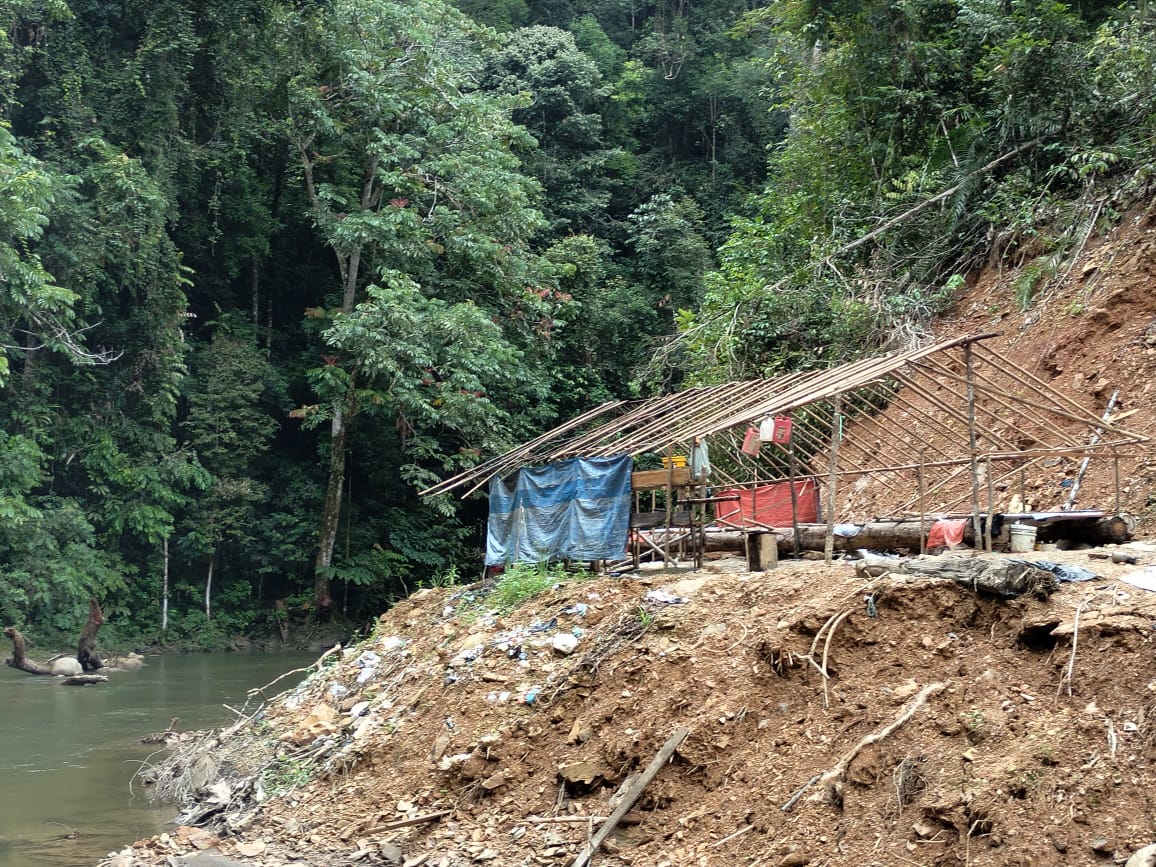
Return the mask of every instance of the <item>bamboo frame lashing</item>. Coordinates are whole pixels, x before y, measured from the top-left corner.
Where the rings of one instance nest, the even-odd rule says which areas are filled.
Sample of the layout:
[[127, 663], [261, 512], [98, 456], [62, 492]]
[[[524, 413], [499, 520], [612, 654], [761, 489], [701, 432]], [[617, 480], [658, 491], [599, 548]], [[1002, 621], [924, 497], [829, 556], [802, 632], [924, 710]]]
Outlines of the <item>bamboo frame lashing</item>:
[[[910, 378], [902, 374], [896, 374], [896, 378], [908, 385], [925, 400], [944, 411], [964, 426], [964, 430], [967, 430], [968, 422], [967, 415], [957, 409], [922, 387]], [[997, 442], [1010, 450], [1017, 450], [1016, 445], [998, 434], [991, 433], [987, 435], [992, 442]]]
[[[929, 360], [912, 365], [912, 370], [918, 370], [922, 375], [935, 382], [950, 393], [958, 395], [956, 391], [935, 378], [937, 375], [965, 385], [967, 380], [954, 374], [949, 370]], [[997, 442], [1009, 449], [1014, 450], [1018, 448], [1017, 444], [985, 426], [983, 433], [984, 438], [992, 442]], [[967, 407], [965, 390], [963, 409], [954, 411], [955, 416], [963, 424], [968, 424], [966, 413]], [[976, 407], [1001, 423], [1005, 421], [987, 407]], [[929, 393], [925, 392], [926, 398], [930, 400], [938, 400]]]
[[[1030, 416], [1025, 409], [1017, 409], [1007, 404], [999, 395], [998, 386], [993, 382], [984, 378], [976, 371], [973, 375], [978, 379], [982, 379], [992, 386], [991, 390], [983, 389], [984, 395], [988, 398], [1002, 405], [1005, 409], [1022, 414], [1026, 418], [1030, 418], [1037, 424], [1045, 428], [1050, 428], [1050, 432], [1057, 435], [1068, 444], [1076, 444], [1076, 440], [1040, 416]], [[993, 411], [986, 407], [979, 407], [986, 413], [1001, 422], [1007, 423]], [[959, 380], [956, 375], [947, 370], [940, 369], [938, 372], [943, 376]], [[1016, 398], [1027, 407], [1040, 407], [1022, 398]], [[940, 367], [937, 363], [931, 360], [924, 360], [921, 365]]]
[[837, 481], [838, 457], [840, 441], [842, 437], [841, 410], [841, 402], [842, 394], [835, 394], [832, 424], [830, 466], [827, 497], [827, 525], [824, 543], [824, 559], [827, 564], [831, 563], [833, 559], [835, 511], [837, 499], [836, 485]]

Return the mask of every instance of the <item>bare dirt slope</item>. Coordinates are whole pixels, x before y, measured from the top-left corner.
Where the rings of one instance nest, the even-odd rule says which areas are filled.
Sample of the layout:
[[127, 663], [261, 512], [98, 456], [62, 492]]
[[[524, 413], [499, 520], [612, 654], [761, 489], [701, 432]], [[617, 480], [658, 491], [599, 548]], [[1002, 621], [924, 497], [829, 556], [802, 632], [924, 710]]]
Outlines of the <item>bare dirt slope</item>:
[[[940, 337], [996, 331], [995, 348], [1039, 378], [1099, 414], [1105, 410], [1113, 391], [1120, 390], [1112, 420], [1129, 430], [1149, 436], [1151, 441], [1120, 460], [1121, 508], [1139, 517], [1144, 532], [1156, 533], [1156, 204], [1127, 214], [1107, 235], [1091, 238], [1071, 268], [1053, 276], [1048, 289], [1022, 310], [1013, 285], [1021, 271], [988, 267], [957, 303], [954, 313], [936, 326]], [[1037, 465], [1029, 469], [1029, 494], [1038, 509], [1052, 509], [1066, 501], [1069, 491], [1062, 483], [1074, 477], [1080, 459], [1068, 457]], [[1113, 509], [1115, 505], [1114, 469], [1110, 461], [1092, 461], [1081, 487], [1077, 507]]]
[[[719, 572], [568, 582], [497, 618], [460, 588], [423, 591], [386, 614], [371, 640], [323, 663], [319, 672], [233, 736], [240, 749], [221, 747], [199, 804], [230, 801], [228, 809], [204, 819], [211, 831], [183, 828], [119, 854], [110, 865], [162, 865], [204, 847], [258, 865], [571, 865], [615, 795], [680, 726], [691, 732], [593, 862], [605, 865], [1044, 865], [1110, 863], [1155, 840], [1156, 595], [1114, 580], [1135, 568], [1071, 551], [1048, 556], [1093, 567], [1103, 578], [1064, 586], [1048, 599], [984, 597], [942, 579], [862, 578], [846, 563], [791, 562], [768, 574]], [[245, 780], [262, 779], [268, 788], [306, 778], [310, 780], [257, 807]], [[558, 636], [578, 634], [569, 656], [553, 648]], [[1156, 561], [1156, 546], [1140, 544], [1131, 553]], [[647, 598], [658, 588], [681, 603]]]

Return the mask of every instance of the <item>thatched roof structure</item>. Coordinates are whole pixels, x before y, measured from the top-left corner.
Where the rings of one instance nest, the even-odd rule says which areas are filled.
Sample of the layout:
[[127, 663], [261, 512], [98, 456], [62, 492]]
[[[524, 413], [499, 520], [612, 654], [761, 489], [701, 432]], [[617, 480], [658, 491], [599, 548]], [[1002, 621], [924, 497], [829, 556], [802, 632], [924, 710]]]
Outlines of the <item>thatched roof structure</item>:
[[[1147, 438], [1114, 425], [1008, 359], [986, 343], [995, 334], [979, 334], [824, 369], [771, 378], [695, 388], [642, 401], [605, 404], [526, 443], [426, 490], [425, 495], [461, 490], [466, 497], [497, 475], [574, 456], [591, 457], [624, 454], [659, 457], [688, 451], [696, 436], [710, 440], [715, 483], [749, 484], [786, 477], [789, 458], [798, 458], [798, 473], [833, 480], [837, 477], [918, 473], [927, 495], [958, 480], [970, 481], [973, 492], [984, 467], [1011, 477], [1030, 462], [1056, 456], [1114, 456]], [[739, 450], [746, 429], [769, 417], [789, 416], [793, 422], [792, 450], [765, 445], [756, 457]]]

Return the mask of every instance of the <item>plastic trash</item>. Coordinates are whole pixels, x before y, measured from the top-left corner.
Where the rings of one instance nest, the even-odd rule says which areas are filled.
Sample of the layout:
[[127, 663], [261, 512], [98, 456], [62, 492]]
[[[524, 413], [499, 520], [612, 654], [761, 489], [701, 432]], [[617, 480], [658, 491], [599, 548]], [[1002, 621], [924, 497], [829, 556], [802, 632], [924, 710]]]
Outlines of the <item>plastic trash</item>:
[[645, 600], [667, 604], [687, 604], [690, 600], [684, 597], [676, 596], [662, 590], [652, 590], [645, 595]]

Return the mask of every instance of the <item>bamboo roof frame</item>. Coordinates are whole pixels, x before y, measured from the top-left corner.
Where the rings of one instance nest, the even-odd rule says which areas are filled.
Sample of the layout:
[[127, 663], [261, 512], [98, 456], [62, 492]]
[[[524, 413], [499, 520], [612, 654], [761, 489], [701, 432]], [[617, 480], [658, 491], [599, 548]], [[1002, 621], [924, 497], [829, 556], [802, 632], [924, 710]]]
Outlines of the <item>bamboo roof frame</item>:
[[[738, 451], [745, 428], [770, 417], [791, 416], [794, 423], [793, 439], [804, 454], [798, 478], [833, 479], [846, 476], [912, 474], [917, 468], [929, 490], [939, 491], [975, 469], [977, 462], [1011, 462], [1011, 473], [1032, 462], [1055, 456], [1121, 456], [1122, 451], [1149, 438], [1104, 421], [1089, 409], [1004, 356], [987, 343], [997, 333], [983, 333], [941, 341], [919, 348], [855, 361], [824, 370], [799, 372], [771, 379], [740, 381], [691, 389], [640, 401], [607, 403], [421, 492], [426, 497], [464, 489], [464, 499], [494, 478], [520, 469], [573, 457], [658, 454], [689, 448], [697, 437], [721, 438], [729, 448], [730, 463], [719, 467], [713, 481], [750, 485], [786, 478], [786, 450], [766, 447], [755, 458]], [[836, 426], [842, 430], [834, 466], [830, 466], [831, 432]], [[719, 450], [712, 445], [712, 464]]]

